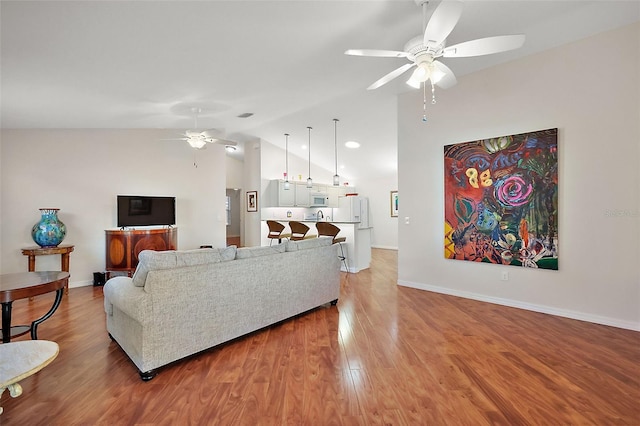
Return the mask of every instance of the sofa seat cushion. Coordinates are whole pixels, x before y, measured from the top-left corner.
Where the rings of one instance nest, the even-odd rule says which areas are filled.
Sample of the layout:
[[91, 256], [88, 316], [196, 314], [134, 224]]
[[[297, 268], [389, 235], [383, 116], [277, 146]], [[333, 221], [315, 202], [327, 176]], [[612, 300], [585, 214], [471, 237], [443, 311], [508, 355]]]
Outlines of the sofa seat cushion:
[[201, 249], [181, 251], [161, 251], [143, 250], [138, 254], [139, 263], [133, 276], [133, 284], [138, 287], [144, 287], [147, 275], [150, 270], [172, 269], [178, 267], [191, 266], [229, 261], [235, 259], [236, 253], [236, 246], [230, 246], [225, 248]]

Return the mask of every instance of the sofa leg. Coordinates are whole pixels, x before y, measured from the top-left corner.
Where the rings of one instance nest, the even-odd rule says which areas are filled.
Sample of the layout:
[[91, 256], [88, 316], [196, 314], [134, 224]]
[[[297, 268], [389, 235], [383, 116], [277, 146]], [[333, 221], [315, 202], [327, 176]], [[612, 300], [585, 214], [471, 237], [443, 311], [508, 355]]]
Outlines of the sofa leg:
[[150, 381], [152, 379], [157, 375], [157, 371], [155, 370], [148, 370], [150, 371], [142, 372], [140, 370], [139, 374], [141, 379], [146, 382], [146, 381]]
[[338, 302], [338, 299], [336, 299], [330, 302], [331, 306], [336, 306]]

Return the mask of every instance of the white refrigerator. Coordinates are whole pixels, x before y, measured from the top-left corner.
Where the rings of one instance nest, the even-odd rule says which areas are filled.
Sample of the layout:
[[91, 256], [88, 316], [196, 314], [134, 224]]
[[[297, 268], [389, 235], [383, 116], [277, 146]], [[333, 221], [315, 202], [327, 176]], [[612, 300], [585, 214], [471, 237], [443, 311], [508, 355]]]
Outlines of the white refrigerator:
[[369, 215], [368, 198], [359, 196], [345, 196], [343, 197], [339, 197], [338, 202], [338, 207], [334, 214], [334, 220], [340, 222], [359, 222], [358, 228], [369, 228]]

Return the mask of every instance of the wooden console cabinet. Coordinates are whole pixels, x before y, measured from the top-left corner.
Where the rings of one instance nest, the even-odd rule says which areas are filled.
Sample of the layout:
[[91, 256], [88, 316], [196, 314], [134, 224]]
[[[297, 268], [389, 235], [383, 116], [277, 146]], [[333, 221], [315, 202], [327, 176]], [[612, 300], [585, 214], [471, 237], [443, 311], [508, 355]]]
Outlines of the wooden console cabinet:
[[106, 238], [106, 267], [107, 277], [113, 272], [126, 272], [130, 277], [135, 270], [138, 263], [138, 254], [143, 250], [154, 250], [158, 251], [173, 250], [177, 250], [177, 228], [164, 228], [160, 229], [115, 230], [105, 230]]

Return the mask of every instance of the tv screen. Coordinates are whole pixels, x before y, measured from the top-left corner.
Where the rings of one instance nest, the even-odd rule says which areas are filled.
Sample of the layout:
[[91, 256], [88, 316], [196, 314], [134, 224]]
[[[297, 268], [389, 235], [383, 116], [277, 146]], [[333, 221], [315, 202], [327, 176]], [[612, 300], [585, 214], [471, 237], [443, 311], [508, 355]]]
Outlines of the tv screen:
[[117, 227], [142, 226], [165, 225], [175, 225], [175, 197], [141, 196], [117, 195]]

